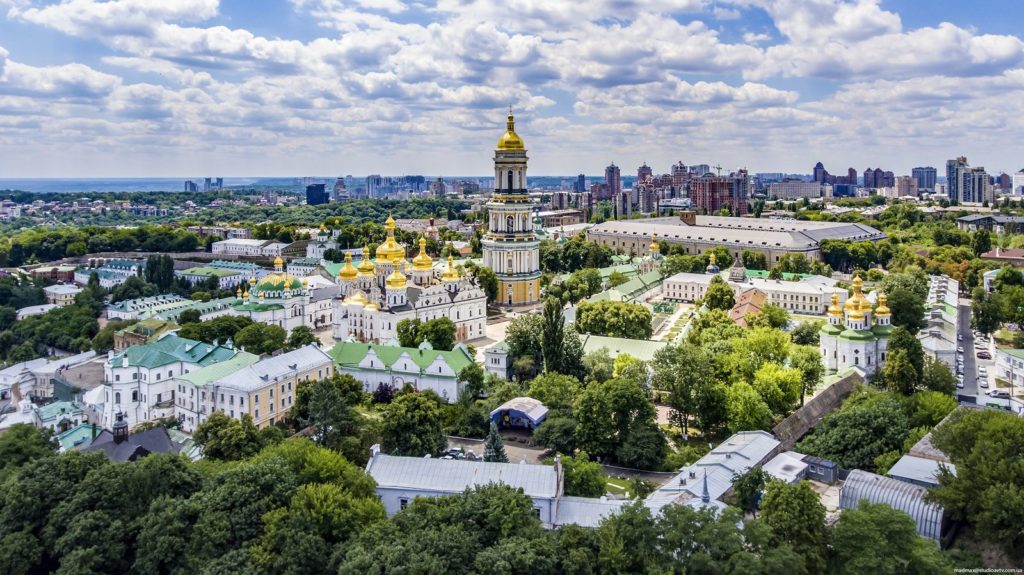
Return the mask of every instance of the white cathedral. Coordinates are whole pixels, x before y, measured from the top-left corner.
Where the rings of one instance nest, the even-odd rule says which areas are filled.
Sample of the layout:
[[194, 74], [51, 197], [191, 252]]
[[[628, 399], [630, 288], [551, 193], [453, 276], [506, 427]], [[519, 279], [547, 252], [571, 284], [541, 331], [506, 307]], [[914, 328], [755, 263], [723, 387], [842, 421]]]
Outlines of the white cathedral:
[[344, 266], [339, 270], [337, 277], [340, 293], [333, 315], [333, 337], [338, 340], [353, 338], [360, 341], [383, 344], [397, 338], [397, 324], [404, 319], [418, 319], [422, 321], [447, 317], [455, 324], [457, 342], [485, 336], [486, 314], [486, 293], [455, 269], [452, 256], [448, 256], [447, 269], [435, 275], [433, 260], [426, 252], [426, 239], [419, 239], [419, 254], [408, 264], [405, 249], [395, 241], [395, 221], [390, 216], [386, 222], [387, 238], [376, 250], [376, 259], [371, 261], [369, 249], [365, 247], [359, 266], [353, 266], [351, 254], [346, 254]]
[[891, 312], [887, 305], [887, 296], [883, 293], [879, 293], [877, 306], [873, 309], [870, 301], [862, 292], [863, 282], [860, 277], [855, 277], [852, 282], [854, 293], [847, 300], [844, 306], [840, 308], [837, 294], [832, 295], [832, 304], [828, 310], [828, 321], [820, 330], [820, 350], [824, 365], [827, 370], [840, 372], [850, 368], [857, 368], [864, 371], [866, 375], [872, 375], [880, 369], [886, 358], [889, 337], [892, 331]]

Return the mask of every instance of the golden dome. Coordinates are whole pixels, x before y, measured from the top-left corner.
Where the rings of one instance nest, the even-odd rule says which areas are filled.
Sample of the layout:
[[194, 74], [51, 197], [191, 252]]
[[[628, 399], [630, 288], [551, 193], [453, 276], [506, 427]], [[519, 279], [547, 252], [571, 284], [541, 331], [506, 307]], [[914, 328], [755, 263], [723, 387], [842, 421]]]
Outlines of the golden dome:
[[352, 258], [351, 253], [346, 252], [345, 257], [345, 265], [339, 270], [338, 275], [339, 280], [348, 281], [354, 280], [357, 276], [358, 271], [352, 264]]
[[280, 266], [282, 266], [284, 262], [281, 256], [277, 256], [274, 261], [274, 263], [275, 267]]
[[242, 297], [244, 299], [248, 299], [249, 295], [249, 294], [248, 290], [247, 290], [243, 292]]
[[308, 285], [308, 279], [304, 277], [301, 281], [301, 285], [304, 287], [307, 287]]
[[657, 237], [655, 233], [652, 238], [652, 242], [649, 246], [649, 251], [653, 253], [658, 252], [660, 253], [660, 246], [657, 241]]
[[255, 277], [253, 276], [252, 275], [249, 279], [249, 285], [255, 285], [257, 281]]
[[386, 285], [388, 289], [402, 289], [406, 288], [407, 282], [406, 276], [402, 273], [396, 267], [386, 279]]
[[370, 253], [368, 247], [364, 247], [363, 250], [362, 260], [357, 269], [358, 273], [358, 277], [373, 277], [375, 274], [375, 266], [370, 260]]
[[390, 213], [389, 212], [389, 216], [386, 221], [385, 224], [386, 229], [390, 231], [395, 229], [396, 225], [395, 221]]
[[354, 303], [363, 304], [367, 303], [364, 293], [360, 290], [357, 290], [349, 296], [345, 303]]
[[242, 291], [240, 287], [236, 289], [236, 295], [237, 297], [241, 297], [242, 293]]
[[842, 308], [838, 305], [839, 301], [839, 295], [833, 292], [832, 297], [832, 303], [828, 310], [828, 315], [837, 317], [842, 315]]
[[865, 317], [865, 313], [862, 309], [858, 308], [857, 310], [851, 311], [848, 317], [852, 320], [863, 320]]
[[880, 293], [878, 297], [878, 305], [875, 310], [876, 316], [887, 316], [891, 314], [891, 310], [887, 306], [887, 295], [884, 293]]
[[459, 271], [454, 267], [453, 262], [454, 258], [450, 254], [448, 257], [448, 266], [447, 270], [443, 273], [442, 278], [443, 281], [457, 281], [461, 278]]
[[863, 280], [859, 276], [855, 276], [852, 282], [853, 292], [854, 292], [846, 302], [844, 308], [846, 311], [851, 312], [861, 309], [865, 305], [861, 302], [866, 299], [862, 293]]
[[420, 250], [418, 255], [413, 260], [413, 269], [417, 271], [430, 271], [433, 265], [432, 260], [426, 253], [426, 240], [422, 235], [419, 241], [419, 246]]
[[375, 303], [371, 302], [366, 304], [365, 303], [364, 310], [371, 311], [376, 311], [380, 309], [379, 305]]
[[514, 118], [510, 110], [507, 118], [506, 131], [499, 140], [497, 146], [497, 150], [525, 150], [525, 146], [523, 141], [516, 133], [514, 127]]

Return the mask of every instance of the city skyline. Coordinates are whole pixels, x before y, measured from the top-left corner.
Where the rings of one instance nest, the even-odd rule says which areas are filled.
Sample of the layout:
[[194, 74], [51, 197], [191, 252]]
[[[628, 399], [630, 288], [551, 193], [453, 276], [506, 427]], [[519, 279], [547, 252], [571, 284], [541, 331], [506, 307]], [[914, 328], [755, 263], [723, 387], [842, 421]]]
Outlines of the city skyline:
[[90, 177], [187, 177], [203, 173], [268, 177], [364, 173], [487, 174], [491, 159], [487, 153], [511, 103], [522, 134], [538, 157], [530, 166], [534, 175], [600, 174], [612, 161], [630, 175], [642, 162], [665, 174], [675, 162], [718, 164], [727, 171], [810, 173], [818, 160], [833, 174], [878, 167], [905, 176], [916, 166], [941, 166], [960, 155], [993, 174], [1017, 172], [1024, 164], [1010, 144], [1024, 126], [1024, 43], [1012, 24], [1024, 11], [1013, 2], [988, 3], [983, 10], [956, 2], [781, 0], [606, 2], [583, 5], [562, 1], [504, 3], [495, 1], [408, 3], [397, 0], [250, 2], [187, 0], [172, 3], [135, 0], [46, 2], [0, 0], [0, 172], [5, 178]]

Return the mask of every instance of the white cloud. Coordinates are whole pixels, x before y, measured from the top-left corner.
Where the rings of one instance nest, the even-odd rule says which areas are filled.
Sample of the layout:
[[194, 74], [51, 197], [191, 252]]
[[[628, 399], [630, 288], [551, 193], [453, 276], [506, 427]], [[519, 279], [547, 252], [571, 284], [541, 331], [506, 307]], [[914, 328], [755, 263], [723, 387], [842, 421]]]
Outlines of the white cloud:
[[65, 0], [57, 4], [52, 4], [39, 8], [14, 5], [10, 10], [7, 17], [46, 26], [76, 36], [99, 37], [110, 35], [145, 35], [152, 31], [153, 27], [163, 21], [201, 21], [217, 15], [219, 0], [111, 0], [102, 2], [94, 0]]

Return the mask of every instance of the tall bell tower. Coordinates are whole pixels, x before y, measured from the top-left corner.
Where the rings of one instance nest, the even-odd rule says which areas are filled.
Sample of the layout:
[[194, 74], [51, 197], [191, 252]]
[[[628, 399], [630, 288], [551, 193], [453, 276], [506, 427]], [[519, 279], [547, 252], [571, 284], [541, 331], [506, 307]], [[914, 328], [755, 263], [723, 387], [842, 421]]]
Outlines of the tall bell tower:
[[532, 217], [532, 208], [527, 191], [527, 157], [524, 142], [515, 132], [513, 115], [510, 108], [505, 132], [498, 141], [494, 156], [495, 186], [491, 200], [488, 204], [488, 231], [482, 239], [483, 264], [495, 272], [498, 282], [498, 304], [517, 306], [533, 305], [540, 301], [540, 284], [539, 241], [533, 230]]

